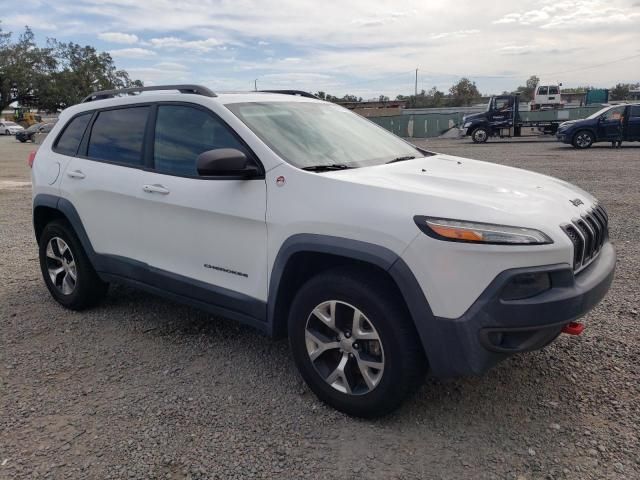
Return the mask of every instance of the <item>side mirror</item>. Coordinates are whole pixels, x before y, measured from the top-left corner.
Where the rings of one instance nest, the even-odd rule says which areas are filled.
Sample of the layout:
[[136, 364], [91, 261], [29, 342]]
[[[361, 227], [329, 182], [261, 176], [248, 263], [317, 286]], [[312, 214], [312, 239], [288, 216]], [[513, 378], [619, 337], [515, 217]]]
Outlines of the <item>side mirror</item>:
[[259, 172], [258, 168], [250, 162], [245, 154], [237, 149], [227, 148], [222, 148], [203, 152], [197, 158], [196, 163], [197, 171], [200, 176], [224, 176], [242, 178], [250, 178], [257, 175]]

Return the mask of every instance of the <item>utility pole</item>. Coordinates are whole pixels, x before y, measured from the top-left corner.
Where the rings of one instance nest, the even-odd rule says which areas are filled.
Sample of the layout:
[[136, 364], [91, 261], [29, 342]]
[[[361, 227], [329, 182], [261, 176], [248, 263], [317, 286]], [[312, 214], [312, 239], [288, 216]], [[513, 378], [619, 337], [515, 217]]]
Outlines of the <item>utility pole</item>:
[[257, 79], [255, 79], [254, 82], [254, 91], [257, 91]]
[[418, 68], [416, 68], [415, 73], [415, 90], [414, 95], [416, 98], [417, 100], [418, 88]]

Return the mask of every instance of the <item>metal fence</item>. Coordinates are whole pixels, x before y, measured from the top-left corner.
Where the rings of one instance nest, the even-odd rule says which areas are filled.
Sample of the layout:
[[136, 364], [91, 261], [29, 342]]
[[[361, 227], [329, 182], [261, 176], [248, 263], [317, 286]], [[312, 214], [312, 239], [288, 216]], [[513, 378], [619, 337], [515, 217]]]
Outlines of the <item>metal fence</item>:
[[[369, 117], [370, 120], [401, 137], [420, 138], [430, 138], [439, 136], [452, 128], [461, 127], [464, 115], [468, 112], [451, 112], [443, 113], [408, 114], [382, 117]], [[520, 111], [520, 118], [525, 121], [570, 120], [584, 118], [599, 110], [603, 106], [594, 106], [592, 107], [584, 107], [532, 112], [526, 111]]]

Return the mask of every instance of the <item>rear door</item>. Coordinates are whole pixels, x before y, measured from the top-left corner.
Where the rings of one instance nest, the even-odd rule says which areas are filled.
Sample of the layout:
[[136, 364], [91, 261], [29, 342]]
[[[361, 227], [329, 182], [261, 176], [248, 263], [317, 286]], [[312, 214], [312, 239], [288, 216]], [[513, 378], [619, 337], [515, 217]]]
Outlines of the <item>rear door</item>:
[[[99, 110], [94, 114], [76, 154], [66, 167], [61, 184], [61, 190], [76, 209], [94, 249], [98, 253], [140, 260], [145, 247], [143, 239], [145, 215], [141, 208], [140, 200], [144, 181], [143, 156], [144, 135], [150, 110], [149, 104]], [[54, 149], [61, 147], [60, 142]]]
[[622, 105], [622, 106], [612, 108], [603, 114], [600, 118], [598, 123], [597, 140], [600, 141], [613, 141], [622, 138], [622, 122], [626, 106]]
[[640, 105], [632, 105], [628, 107], [628, 112], [626, 122], [626, 132], [625, 139], [631, 141], [640, 141]]
[[152, 267], [181, 276], [182, 281], [189, 280], [196, 286], [201, 282], [245, 295], [266, 301], [267, 275], [266, 185], [264, 177], [245, 180], [220, 177], [199, 177], [196, 167], [196, 159], [201, 152], [221, 148], [236, 148], [258, 163], [253, 153], [220, 118], [207, 108], [192, 103], [158, 103], [155, 125], [150, 134], [152, 139], [149, 143], [154, 167], [152, 172], [146, 172], [144, 184], [156, 190], [143, 193], [145, 221], [152, 225], [152, 230], [146, 238], [144, 261]]

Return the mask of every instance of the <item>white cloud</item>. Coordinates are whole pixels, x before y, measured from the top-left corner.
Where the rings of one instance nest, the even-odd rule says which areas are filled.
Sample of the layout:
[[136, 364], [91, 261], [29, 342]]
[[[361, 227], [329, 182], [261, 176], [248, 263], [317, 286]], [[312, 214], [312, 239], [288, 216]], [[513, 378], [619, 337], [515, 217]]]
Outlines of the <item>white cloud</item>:
[[200, 52], [207, 52], [217, 47], [222, 47], [224, 43], [214, 38], [209, 38], [202, 40], [186, 40], [172, 36], [172, 37], [153, 38], [150, 40], [150, 44], [157, 48], [176, 49], [188, 49]]
[[142, 48], [135, 47], [131, 48], [116, 49], [110, 50], [113, 57], [130, 58], [135, 58], [137, 59], [154, 57], [157, 54], [154, 51]]
[[128, 44], [132, 44], [136, 43], [140, 40], [137, 35], [118, 32], [104, 32], [98, 34], [98, 38], [102, 40], [114, 43]]
[[[329, 1], [318, 4], [317, 0], [156, 0], [60, 0], [47, 4], [47, 8], [35, 8], [44, 0], [22, 0], [21, 11], [32, 12], [43, 28], [35, 28], [40, 40], [48, 34], [45, 28], [58, 28], [54, 36], [63, 41], [83, 41], [87, 32], [134, 32], [140, 38], [137, 43], [122, 46], [143, 47], [157, 55], [122, 49], [125, 53], [117, 59], [118, 67], [130, 70], [145, 66], [149, 81], [204, 81], [209, 77], [211, 86], [236, 88], [268, 75], [282, 75], [267, 78], [269, 82], [285, 82], [295, 74], [295, 81], [306, 81], [311, 89], [323, 89], [334, 94], [363, 92], [384, 93], [390, 96], [413, 91], [414, 69], [419, 68], [419, 88], [428, 89], [435, 85], [444, 91], [462, 75], [476, 81], [483, 92], [512, 90], [533, 74], [543, 77], [545, 73], [570, 72], [552, 77], [569, 86], [587, 83], [601, 87], [608, 87], [618, 82], [634, 82], [640, 80], [640, 61], [612, 63], [604, 68], [588, 68], [614, 59], [638, 55], [640, 11], [637, 0], [519, 0], [515, 3], [438, 0], [369, 0]], [[150, 66], [155, 58], [189, 68]], [[3, 28], [18, 32], [23, 23], [8, 25], [3, 19]], [[78, 22], [71, 32], [66, 26], [70, 22]]]
[[617, 2], [605, 2], [601, 0], [580, 0], [576, 1], [559, 1], [545, 2], [533, 9], [507, 13], [492, 23], [497, 24], [518, 24], [526, 26], [535, 26], [545, 29], [567, 28], [572, 29], [583, 29], [587, 27], [605, 27], [615, 25], [632, 25], [637, 26], [637, 22], [640, 18], [640, 12], [632, 12], [629, 5], [615, 4]]

